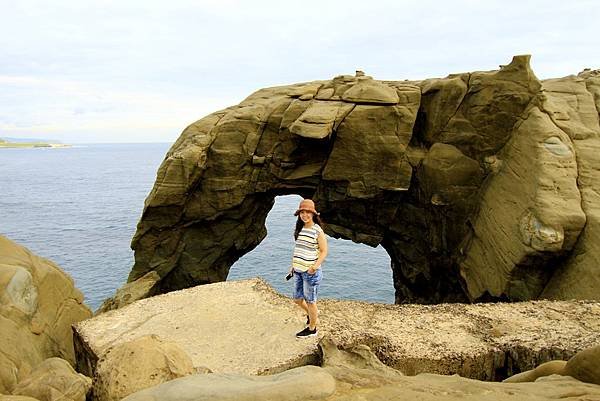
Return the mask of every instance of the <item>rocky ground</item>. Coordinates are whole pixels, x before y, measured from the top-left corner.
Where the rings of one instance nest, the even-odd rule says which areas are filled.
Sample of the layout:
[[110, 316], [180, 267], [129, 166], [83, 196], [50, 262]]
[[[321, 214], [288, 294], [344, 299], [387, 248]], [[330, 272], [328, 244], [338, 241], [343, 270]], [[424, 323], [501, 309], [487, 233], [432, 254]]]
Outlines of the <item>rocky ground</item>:
[[92, 374], [96, 362], [106, 350], [142, 336], [153, 335], [176, 344], [189, 355], [195, 368], [207, 368], [216, 373], [270, 374], [310, 363], [319, 364], [320, 358], [317, 342], [325, 337], [344, 347], [365, 343], [388, 365], [410, 375], [421, 373], [459, 374], [465, 377], [487, 380], [501, 379], [513, 373], [531, 369], [541, 363], [554, 359], [568, 359], [580, 350], [600, 344], [600, 303], [581, 301], [542, 301], [506, 304], [385, 305], [351, 301], [323, 300], [320, 304], [319, 338], [299, 340], [293, 335], [304, 327], [305, 317], [289, 298], [281, 296], [260, 278], [199, 286], [142, 300], [77, 324], [76, 333], [80, 360], [88, 361], [80, 369], [91, 369], [87, 374]]

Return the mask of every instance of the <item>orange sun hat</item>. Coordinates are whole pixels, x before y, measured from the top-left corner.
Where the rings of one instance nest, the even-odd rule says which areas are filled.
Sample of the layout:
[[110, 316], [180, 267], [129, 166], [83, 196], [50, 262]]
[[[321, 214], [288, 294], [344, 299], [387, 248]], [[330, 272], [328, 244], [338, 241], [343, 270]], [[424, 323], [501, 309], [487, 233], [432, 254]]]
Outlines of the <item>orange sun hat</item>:
[[295, 215], [297, 216], [303, 210], [311, 212], [316, 215], [320, 214], [316, 211], [314, 202], [310, 199], [303, 199], [300, 203], [298, 208], [294, 214]]

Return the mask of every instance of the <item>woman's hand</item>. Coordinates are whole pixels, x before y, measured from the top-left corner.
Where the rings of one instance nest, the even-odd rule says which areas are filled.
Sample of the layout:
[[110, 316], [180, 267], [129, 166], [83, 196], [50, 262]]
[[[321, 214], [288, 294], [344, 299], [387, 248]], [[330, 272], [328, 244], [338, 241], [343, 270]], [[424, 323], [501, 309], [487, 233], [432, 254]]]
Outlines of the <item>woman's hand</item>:
[[317, 267], [316, 269], [313, 265], [313, 267], [310, 267], [307, 272], [312, 275], [316, 273], [317, 271]]

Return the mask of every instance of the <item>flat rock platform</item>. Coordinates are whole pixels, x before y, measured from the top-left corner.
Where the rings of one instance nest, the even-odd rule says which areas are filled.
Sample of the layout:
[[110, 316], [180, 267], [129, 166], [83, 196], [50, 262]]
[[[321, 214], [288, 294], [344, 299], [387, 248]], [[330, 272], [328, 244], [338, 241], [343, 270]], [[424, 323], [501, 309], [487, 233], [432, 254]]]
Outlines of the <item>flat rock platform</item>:
[[342, 347], [361, 344], [367, 344], [384, 363], [409, 375], [424, 373], [455, 374], [481, 380], [498, 380], [514, 373], [530, 369], [548, 360], [569, 358], [580, 350], [600, 344], [600, 302], [584, 301], [537, 301], [517, 303], [413, 305], [388, 305], [354, 301], [319, 300], [320, 316], [319, 335], [313, 338], [297, 339], [294, 334], [303, 328], [306, 318], [291, 299], [280, 294], [259, 278], [241, 281], [231, 281], [195, 287], [141, 300], [117, 310], [107, 312], [74, 325], [77, 361], [80, 371], [92, 376], [98, 359], [111, 347], [145, 335], [153, 334], [164, 340], [175, 342], [189, 355], [194, 365], [199, 371], [207, 368], [216, 373], [271, 374], [307, 364], [319, 364], [321, 357], [318, 341], [325, 335]]

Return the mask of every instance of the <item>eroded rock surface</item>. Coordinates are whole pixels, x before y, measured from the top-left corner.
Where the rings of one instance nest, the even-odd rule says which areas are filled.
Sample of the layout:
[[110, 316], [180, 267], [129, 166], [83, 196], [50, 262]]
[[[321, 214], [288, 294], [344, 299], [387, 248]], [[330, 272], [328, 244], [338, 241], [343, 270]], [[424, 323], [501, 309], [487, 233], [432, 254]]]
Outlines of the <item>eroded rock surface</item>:
[[305, 366], [268, 376], [253, 376], [237, 374], [221, 374], [195, 375], [170, 381], [166, 383], [138, 392], [127, 397], [122, 401], [196, 401], [201, 400], [224, 401], [252, 401], [256, 400], [271, 401], [288, 400], [292, 401], [311, 400], [322, 400], [333, 394], [335, 390], [335, 379], [322, 368], [315, 366]]
[[497, 383], [483, 382], [456, 376], [445, 376], [433, 374], [420, 374], [416, 376], [406, 376], [396, 370], [384, 365], [368, 347], [362, 344], [341, 349], [330, 339], [325, 338], [318, 344], [323, 353], [323, 367], [308, 366], [291, 369], [285, 372], [268, 376], [249, 376], [238, 374], [224, 374], [194, 375], [168, 382], [130, 395], [125, 401], [149, 400], [173, 401], [228, 400], [272, 400], [293, 401], [306, 400], [351, 401], [360, 400], [471, 400], [517, 400], [534, 401], [552, 399], [563, 399], [587, 401], [600, 399], [600, 386], [581, 382], [571, 377], [554, 375], [540, 378], [533, 383]]
[[[261, 280], [255, 279], [199, 286], [138, 301], [120, 309], [106, 312], [76, 325], [76, 338], [80, 367], [88, 376], [93, 376], [97, 361], [108, 348], [151, 334], [176, 344], [189, 355], [195, 368], [204, 367], [215, 373], [269, 374], [312, 363], [318, 364], [321, 357], [317, 344], [324, 335], [345, 349], [361, 344], [369, 346], [384, 364], [411, 376], [420, 373], [460, 374], [465, 377], [489, 380], [498, 379], [533, 368], [544, 362], [557, 359], [567, 360], [581, 350], [600, 344], [600, 303], [588, 301], [543, 301], [503, 304], [388, 305], [348, 301], [320, 300], [320, 317], [319, 338], [295, 339], [295, 333], [304, 327], [305, 317], [290, 299], [279, 294]], [[370, 362], [364, 366], [379, 367], [385, 377], [385, 369], [375, 362]], [[357, 358], [361, 351], [359, 347], [355, 350]]]
[[570, 376], [578, 380], [588, 383], [600, 385], [600, 346], [596, 346], [579, 352], [568, 360], [557, 360], [546, 362], [535, 368], [510, 377], [504, 380], [506, 382], [516, 383], [517, 382], [531, 382], [536, 380], [541, 377], [552, 375], [557, 375]]
[[68, 362], [60, 358], [49, 358], [37, 366], [26, 379], [18, 383], [13, 392], [14, 395], [28, 396], [43, 401], [85, 401], [86, 397], [92, 386], [92, 379], [76, 372]]
[[96, 368], [93, 393], [95, 401], [118, 401], [133, 393], [158, 384], [194, 373], [192, 363], [188, 355], [176, 344], [164, 341], [153, 335], [139, 337], [133, 340], [115, 345], [104, 352], [99, 360]]
[[[231, 264], [255, 247], [266, 236], [265, 219], [277, 195], [294, 193], [315, 199], [330, 235], [374, 246], [381, 244], [390, 255], [397, 303], [488, 300], [569, 299], [598, 299], [600, 295], [600, 233], [598, 156], [600, 148], [598, 113], [600, 106], [600, 72], [587, 70], [579, 75], [540, 82], [529, 67], [529, 56], [515, 56], [511, 63], [496, 71], [453, 74], [445, 78], [420, 81], [377, 81], [363, 74], [259, 90], [237, 105], [214, 113], [188, 126], [166, 154], [132, 242], [136, 260], [128, 280], [132, 283], [153, 271], [160, 277], [147, 292], [152, 294], [226, 280]], [[109, 308], [121, 306], [123, 302], [108, 303]]]
[[[364, 345], [353, 346], [349, 348], [339, 349], [338, 345], [327, 339], [323, 339], [319, 344], [323, 352], [323, 367], [336, 378], [336, 394], [327, 400], [357, 400], [451, 400], [539, 400], [554, 399], [593, 400], [600, 399], [600, 386], [583, 383], [571, 377], [563, 376], [540, 377], [556, 373], [555, 365], [559, 364], [562, 373], [567, 361], [550, 361], [536, 368], [537, 375], [530, 371], [511, 377], [510, 379], [523, 375], [530, 375], [526, 381], [537, 382], [523, 385], [511, 384], [520, 381], [515, 379], [509, 384], [503, 384], [477, 381], [457, 376], [444, 376], [424, 373], [414, 376], [405, 376], [399, 371], [383, 365], [368, 347]], [[581, 354], [593, 355], [587, 349], [575, 355], [571, 360], [575, 360]]]
[[75, 358], [71, 325], [91, 316], [91, 311], [83, 303], [83, 295], [74, 287], [73, 280], [56, 265], [50, 261], [35, 255], [25, 248], [16, 244], [5, 237], [0, 237], [0, 393], [11, 394], [19, 382], [23, 380], [41, 363], [48, 358], [59, 357], [74, 365]]

